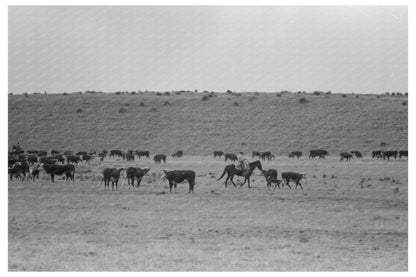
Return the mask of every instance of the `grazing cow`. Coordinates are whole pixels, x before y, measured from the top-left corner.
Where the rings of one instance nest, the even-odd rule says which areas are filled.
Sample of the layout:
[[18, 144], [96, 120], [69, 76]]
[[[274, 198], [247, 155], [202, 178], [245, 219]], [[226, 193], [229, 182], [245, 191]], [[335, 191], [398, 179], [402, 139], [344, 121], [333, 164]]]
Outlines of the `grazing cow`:
[[357, 151], [350, 151], [350, 153], [354, 154], [356, 158], [362, 158], [362, 156], [361, 152]]
[[134, 180], [136, 177], [137, 183], [137, 187], [140, 187], [140, 185], [142, 178], [150, 169], [151, 168], [143, 168], [145, 169], [129, 167], [126, 171], [126, 172], [128, 183], [130, 186], [130, 181], [131, 179], [131, 184], [134, 188]]
[[270, 161], [271, 159], [272, 161], [272, 156], [271, 152], [265, 151], [267, 152], [261, 152], [260, 158], [264, 161], [266, 160], [266, 159]]
[[39, 180], [39, 169], [38, 167], [40, 166], [36, 167], [30, 171], [30, 176], [29, 176], [34, 182], [36, 178], [37, 179]]
[[72, 156], [73, 155], [73, 151], [66, 150], [68, 151], [64, 151], [64, 156]]
[[172, 154], [172, 158], [176, 158], [174, 157], [178, 158], [183, 157], [183, 151], [182, 150], [178, 150], [176, 153]]
[[155, 155], [153, 159], [155, 163], [161, 163], [163, 161], [165, 164], [166, 162], [166, 155], [162, 154], [159, 154]]
[[378, 151], [372, 151], [372, 159], [377, 158], [377, 159], [381, 159], [382, 157], [382, 151], [380, 150], [376, 150]]
[[401, 156], [408, 157], [408, 150], [403, 150], [399, 151], [399, 158], [403, 157]]
[[111, 150], [110, 153], [110, 157], [116, 156], [121, 157], [123, 157], [123, 151], [119, 150]]
[[89, 154], [85, 151], [80, 151], [75, 154], [78, 156], [88, 155]]
[[34, 163], [38, 162], [38, 159], [36, 155], [29, 155], [27, 159], [28, 163], [33, 165]]
[[55, 149], [51, 150], [51, 155], [54, 155], [52, 156], [57, 155], [60, 153], [58, 150], [53, 150]]
[[143, 156], [144, 157], [150, 158], [150, 152], [148, 151], [142, 151], [136, 150], [136, 155], [137, 155], [139, 159]]
[[237, 155], [230, 153], [226, 153], [224, 154], [225, 160], [226, 161], [228, 160], [233, 161], [237, 161], [238, 159]]
[[[303, 188], [300, 182], [301, 179], [306, 179], [305, 175], [303, 172], [302, 174], [293, 172], [283, 172], [282, 174], [282, 178], [285, 182], [286, 185], [291, 189], [291, 188], [289, 184], [290, 181], [293, 181], [296, 185], [295, 189], [297, 189], [298, 184], [301, 188], [303, 191]], [[282, 183], [282, 187], [283, 189], [283, 184], [285, 183]]]
[[34, 154], [38, 154], [38, 151], [36, 150], [28, 150], [27, 153], [33, 155]]
[[8, 172], [10, 180], [14, 179], [12, 178], [15, 177], [17, 179], [23, 179], [24, 173], [23, 174], [23, 169], [19, 166], [8, 167]]
[[53, 181], [54, 183], [54, 176], [56, 175], [60, 175], [65, 174], [66, 176], [66, 181], [70, 180], [74, 181], [75, 168], [74, 165], [70, 164], [60, 165], [52, 164], [43, 164], [43, 167], [47, 174], [50, 175], [52, 183]]
[[88, 155], [82, 155], [82, 161], [85, 161], [85, 163], [88, 163], [88, 165], [93, 158], [93, 156], [86, 154]]
[[[230, 179], [235, 188], [237, 186], [236, 185], [233, 180], [234, 175], [241, 176], [243, 176], [244, 171], [241, 169], [237, 169], [235, 165], [236, 164], [230, 164], [225, 167], [225, 168], [222, 175], [221, 176], [218, 180], [219, 181], [227, 172], [227, 177], [225, 181], [225, 187], [227, 187], [227, 183]], [[257, 161], [250, 163], [249, 164], [249, 169], [244, 178], [244, 182], [239, 187], [243, 186], [248, 180], [248, 188], [251, 188], [250, 183], [250, 177], [255, 168], [257, 168], [262, 171], [263, 170], [261, 162], [258, 159]]]
[[389, 161], [390, 157], [394, 157], [394, 159], [397, 159], [398, 151], [384, 151], [383, 150], [382, 155], [384, 161], [387, 158]]
[[310, 158], [315, 159], [313, 158], [318, 157], [320, 159], [325, 159], [325, 156], [330, 154], [327, 152], [329, 151], [323, 150], [310, 150], [309, 160]]
[[300, 151], [294, 151], [289, 154], [289, 158], [292, 158], [297, 157], [298, 159], [302, 156], [302, 152]]
[[347, 152], [341, 152], [340, 155], [340, 161], [345, 161], [343, 160], [349, 161], [353, 158], [352, 154], [351, 154]]
[[112, 183], [112, 190], [114, 190], [114, 184], [115, 186], [117, 191], [118, 185], [118, 181], [120, 177], [120, 173], [125, 169], [123, 168], [118, 169], [114, 168], [105, 168], [103, 171], [103, 181], [104, 179], [105, 190], [107, 190], [107, 186], [109, 191], [109, 188], [110, 180]]
[[108, 153], [103, 151], [99, 153], [98, 156], [100, 157], [100, 161], [103, 161], [107, 154]]
[[133, 152], [131, 152], [129, 151], [126, 155], [126, 160], [129, 161], [134, 161], [134, 156]]
[[70, 163], [75, 164], [73, 163], [77, 164], [81, 161], [81, 157], [74, 155], [70, 155], [72, 156], [67, 156], [67, 161], [68, 165]]
[[163, 171], [165, 175], [161, 178], [167, 179], [169, 183], [170, 193], [172, 193], [172, 187], [174, 187], [176, 194], [177, 184], [177, 183], [181, 183], [185, 181], [185, 180], [188, 181], [189, 185], [189, 193], [194, 192], [195, 178], [196, 175], [194, 171], [190, 170], [177, 170], [169, 171], [163, 170]]
[[56, 163], [56, 159], [54, 157], [50, 157], [51, 156], [47, 157], [43, 157], [39, 158], [39, 162], [45, 164], [54, 164]]
[[65, 162], [65, 157], [63, 155], [59, 154], [55, 156], [56, 161], [61, 163], [62, 164], [66, 163]]
[[48, 155], [47, 151], [41, 151], [43, 150], [39, 151], [38, 151], [37, 155], [39, 156], [37, 157], [46, 157]]
[[256, 151], [252, 151], [252, 158], [254, 159], [256, 157], [260, 158], [261, 156], [261, 152]]
[[277, 170], [273, 169], [268, 169], [270, 170], [263, 170], [262, 172], [266, 180], [267, 184], [267, 188], [269, 188], [271, 187], [271, 183], [275, 183], [276, 184], [275, 187], [277, 186], [280, 190], [280, 186], [279, 184], [283, 181], [277, 179], [278, 174]]
[[224, 152], [222, 151], [214, 151], [213, 154], [214, 154], [214, 158], [218, 157], [221, 158], [224, 154]]

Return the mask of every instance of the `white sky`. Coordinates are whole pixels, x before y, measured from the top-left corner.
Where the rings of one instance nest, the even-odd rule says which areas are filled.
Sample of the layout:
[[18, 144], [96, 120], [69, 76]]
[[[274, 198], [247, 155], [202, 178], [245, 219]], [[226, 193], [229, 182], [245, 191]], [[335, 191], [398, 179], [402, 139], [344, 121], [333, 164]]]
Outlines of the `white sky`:
[[105, 7], [50, 7], [46, 6], [30, 7], [13, 7], [9, 8], [9, 92], [18, 93], [40, 91], [54, 92], [94, 90], [110, 91], [123, 90], [171, 90], [190, 89], [222, 91], [229, 89], [235, 91], [330, 90], [334, 92], [377, 93], [388, 91], [408, 91], [408, 14], [406, 6], [229, 6], [171, 7], [167, 6]]

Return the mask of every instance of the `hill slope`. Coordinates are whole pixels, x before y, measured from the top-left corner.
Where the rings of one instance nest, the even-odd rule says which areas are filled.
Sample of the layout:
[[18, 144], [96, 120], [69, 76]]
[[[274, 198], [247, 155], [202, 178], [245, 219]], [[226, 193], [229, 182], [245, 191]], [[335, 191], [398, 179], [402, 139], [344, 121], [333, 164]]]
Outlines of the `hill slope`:
[[[387, 143], [386, 149], [407, 149], [408, 137], [408, 106], [401, 103], [408, 100], [404, 97], [384, 97], [378, 98], [374, 95], [360, 95], [358, 99], [351, 95], [345, 98], [340, 95], [321, 96], [290, 94], [284, 94], [279, 97], [274, 94], [264, 94], [256, 95], [249, 93], [238, 96], [219, 94], [207, 101], [201, 101], [202, 94], [190, 94], [159, 96], [152, 94], [81, 94], [59, 95], [13, 95], [8, 97], [9, 111], [9, 146], [18, 142], [25, 150], [30, 148], [47, 150], [56, 149], [88, 150], [115, 149], [147, 149], [154, 153], [171, 153], [178, 149], [184, 150], [186, 154], [211, 154], [214, 149], [232, 152], [241, 151], [271, 151], [276, 154], [285, 155], [290, 151], [296, 150], [307, 151], [314, 148], [328, 149], [330, 154], [337, 155], [341, 151], [359, 150], [368, 155], [371, 150], [381, 149], [380, 143]], [[300, 98], [305, 98], [308, 103], [300, 103]], [[82, 113], [77, 113], [77, 109], [83, 109]], [[164, 105], [167, 100], [171, 105]], [[122, 107], [126, 112], [119, 112]]]

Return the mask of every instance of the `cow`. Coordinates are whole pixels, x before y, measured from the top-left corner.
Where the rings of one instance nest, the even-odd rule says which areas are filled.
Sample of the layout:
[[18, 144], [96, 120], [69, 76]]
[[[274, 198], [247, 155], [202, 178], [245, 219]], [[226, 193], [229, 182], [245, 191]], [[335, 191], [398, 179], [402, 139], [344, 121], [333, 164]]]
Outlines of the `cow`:
[[126, 155], [126, 160], [129, 161], [134, 161], [134, 156], [133, 152], [131, 152], [129, 151]]
[[161, 163], [163, 161], [165, 164], [166, 162], [166, 155], [162, 154], [159, 154], [155, 155], [153, 159], [155, 163]]
[[16, 165], [8, 168], [8, 172], [10, 180], [14, 179], [12, 178], [15, 177], [17, 179], [23, 179], [25, 175], [23, 172], [23, 170], [20, 165], [18, 165], [14, 164]]
[[89, 164], [90, 162], [93, 158], [93, 156], [86, 154], [88, 155], [82, 155], [81, 160], [84, 161]]
[[325, 156], [330, 154], [327, 152], [329, 151], [323, 150], [310, 150], [309, 160], [310, 159], [312, 159], [316, 157], [319, 157], [319, 159], [325, 159]]
[[272, 184], [270, 183], [275, 183], [275, 187], [278, 186], [280, 190], [280, 186], [279, 184], [283, 181], [277, 179], [278, 174], [277, 170], [273, 169], [268, 169], [270, 170], [263, 170], [262, 173], [264, 176], [266, 180], [267, 184], [267, 188], [270, 188]]
[[43, 157], [39, 158], [39, 162], [45, 164], [54, 164], [56, 163], [56, 159], [54, 157], [48, 156], [47, 157]]
[[120, 150], [111, 150], [110, 153], [110, 157], [116, 156], [121, 157], [123, 156], [123, 152]]
[[60, 154], [61, 153], [57, 150], [53, 149], [52, 151], [51, 149], [51, 155], [55, 156], [56, 155]]
[[28, 163], [33, 165], [34, 163], [38, 162], [38, 159], [36, 155], [29, 155], [27, 159]]
[[36, 178], [37, 179], [39, 180], [39, 164], [38, 166], [30, 170], [30, 174], [29, 176], [34, 182]]
[[302, 156], [302, 152], [300, 151], [294, 151], [289, 154], [289, 158], [292, 158], [297, 157], [298, 159]]
[[73, 151], [67, 150], [68, 151], [64, 151], [64, 156], [72, 156], [73, 155]]
[[[227, 177], [225, 181], [225, 187], [227, 187], [227, 183], [230, 179], [235, 188], [237, 186], [236, 185], [233, 180], [234, 175], [241, 176], [243, 176], [244, 172], [242, 169], [237, 169], [235, 164], [230, 164], [225, 167], [221, 177], [219, 177], [217, 181], [219, 181], [227, 173]], [[249, 168], [248, 171], [244, 177], [244, 182], [239, 186], [242, 187], [248, 180], [248, 188], [251, 188], [250, 183], [250, 177], [254, 170], [257, 168], [262, 171], [263, 170], [261, 162], [257, 160], [248, 164]]]
[[99, 153], [98, 156], [100, 157], [100, 161], [103, 161], [107, 154], [108, 153], [103, 151]]
[[143, 168], [145, 169], [129, 167], [126, 171], [126, 172], [128, 183], [130, 186], [130, 181], [131, 179], [131, 184], [134, 188], [134, 180], [136, 177], [137, 183], [137, 187], [140, 187], [140, 185], [142, 178], [150, 169], [151, 168]]
[[351, 153], [345, 152], [341, 152], [340, 155], [340, 161], [350, 161], [353, 157]]
[[172, 158], [176, 158], [174, 157], [178, 158], [183, 157], [183, 151], [182, 150], [178, 150], [177, 152], [172, 154], [172, 156], [171, 154]]
[[383, 150], [382, 155], [384, 161], [387, 158], [389, 161], [390, 157], [394, 157], [394, 159], [397, 159], [398, 151], [384, 151]]
[[355, 155], [356, 158], [362, 158], [362, 156], [361, 152], [354, 150], [355, 151], [350, 151], [350, 153]]
[[74, 181], [75, 168], [74, 165], [70, 164], [60, 165], [52, 164], [43, 164], [43, 167], [46, 173], [51, 176], [51, 181], [54, 182], [54, 176], [56, 175], [60, 175], [65, 174], [66, 176], [66, 181], [70, 180]]
[[377, 159], [381, 159], [382, 157], [382, 151], [380, 150], [375, 150], [377, 151], [372, 151], [372, 159], [377, 158]]
[[136, 150], [136, 155], [137, 155], [139, 159], [143, 156], [144, 157], [150, 158], [150, 152], [148, 151], [142, 151]]
[[291, 189], [289, 182], [291, 181], [295, 182], [296, 186], [295, 189], [297, 189], [298, 185], [300, 186], [303, 191], [303, 188], [299, 180], [306, 179], [306, 175], [305, 173], [299, 174], [301, 173], [289, 172], [283, 172], [282, 174], [282, 178], [285, 182], [286, 183], [282, 183], [282, 189], [284, 184], [285, 184]]
[[61, 163], [62, 164], [66, 163], [65, 162], [65, 157], [63, 155], [59, 154], [55, 156], [56, 161]]
[[39, 150], [37, 154], [38, 156], [39, 157], [46, 157], [48, 155], [47, 151], [40, 150], [40, 152]]
[[77, 164], [81, 161], [81, 157], [74, 155], [70, 155], [72, 156], [67, 156], [67, 163], [70, 164], [70, 163], [75, 164], [73, 163]]
[[89, 154], [85, 151], [80, 151], [75, 154], [78, 156], [88, 155]]
[[254, 159], [256, 157], [260, 158], [261, 154], [261, 152], [257, 151], [252, 151], [252, 158]]
[[194, 193], [195, 177], [196, 175], [194, 171], [190, 170], [175, 170], [171, 171], [163, 170], [164, 174], [165, 175], [161, 178], [168, 180], [169, 183], [170, 193], [172, 193], [172, 187], [174, 187], [176, 194], [177, 184], [177, 183], [181, 183], [185, 181], [185, 180], [188, 181], [189, 185], [189, 193]]
[[232, 161], [236, 161], [238, 160], [237, 155], [230, 153], [225, 153], [224, 156], [225, 157], [225, 161], [229, 160]]
[[403, 157], [401, 156], [408, 157], [408, 150], [403, 150], [399, 151], [399, 158]]
[[213, 154], [214, 154], [214, 158], [218, 157], [221, 158], [224, 154], [224, 152], [222, 151], [214, 151]]
[[261, 152], [260, 158], [264, 161], [266, 160], [266, 159], [270, 161], [272, 159], [272, 155], [270, 151], [269, 153], [268, 151], [266, 152]]
[[114, 190], [114, 184], [117, 191], [118, 181], [120, 178], [120, 173], [125, 169], [123, 168], [118, 169], [114, 168], [105, 168], [103, 171], [103, 178], [105, 189], [105, 190], [109, 189], [110, 180], [112, 183], [112, 190]]

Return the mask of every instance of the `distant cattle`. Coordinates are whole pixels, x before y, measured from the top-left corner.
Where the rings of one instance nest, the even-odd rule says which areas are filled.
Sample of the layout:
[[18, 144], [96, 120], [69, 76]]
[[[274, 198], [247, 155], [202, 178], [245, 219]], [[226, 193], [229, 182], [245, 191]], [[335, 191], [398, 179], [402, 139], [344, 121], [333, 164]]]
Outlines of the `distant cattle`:
[[34, 182], [36, 178], [38, 181], [39, 179], [39, 169], [37, 168], [33, 168], [35, 169], [30, 170], [30, 176], [29, 176]]
[[121, 157], [123, 156], [123, 151], [119, 150], [111, 150], [110, 153], [110, 157], [116, 156]]
[[103, 161], [107, 154], [107, 153], [103, 151], [99, 153], [98, 156], [100, 157], [100, 161]]
[[325, 159], [325, 156], [330, 154], [327, 152], [329, 151], [323, 150], [310, 150], [310, 153], [309, 158], [311, 159], [315, 159], [313, 158], [318, 157], [320, 159]]
[[93, 158], [93, 156], [86, 154], [87, 155], [82, 155], [81, 159], [83, 159], [81, 160], [86, 162], [84, 163], [86, 163], [90, 164], [89, 163]]
[[351, 153], [345, 152], [341, 152], [340, 155], [340, 161], [350, 161], [352, 158], [353, 157]]
[[295, 189], [297, 189], [298, 184], [301, 188], [303, 191], [303, 188], [300, 182], [304, 177], [305, 179], [305, 175], [303, 172], [303, 174], [292, 172], [283, 172], [282, 175], [282, 179], [286, 182], [281, 184], [283, 189], [283, 184], [285, 184], [291, 189], [290, 185], [289, 184], [290, 181], [293, 181], [296, 185]]
[[39, 158], [39, 162], [45, 164], [54, 164], [56, 163], [56, 159], [54, 157], [48, 156], [47, 157], [43, 157]]
[[51, 155], [56, 155], [60, 153], [58, 150], [53, 150], [55, 149], [51, 150]]
[[72, 156], [73, 155], [73, 151], [67, 150], [68, 151], [64, 151], [64, 155], [67, 156]]
[[403, 155], [403, 157], [408, 157], [408, 150], [403, 150], [399, 151], [399, 157], [400, 159]]
[[177, 152], [172, 154], [172, 158], [178, 158], [183, 157], [183, 151], [182, 150], [178, 150]]
[[381, 159], [382, 157], [382, 151], [380, 150], [376, 150], [378, 151], [372, 151], [372, 159], [377, 158], [377, 159]]
[[230, 153], [225, 153], [224, 156], [225, 157], [225, 161], [229, 160], [232, 161], [236, 161], [238, 160], [237, 155]]
[[65, 174], [66, 178], [66, 181], [70, 180], [74, 181], [75, 169], [74, 165], [70, 164], [60, 165], [51, 164], [53, 165], [47, 164], [43, 164], [43, 167], [46, 173], [51, 176], [51, 181], [54, 182], [54, 176], [56, 175], [60, 175]]
[[110, 180], [112, 183], [112, 190], [114, 190], [114, 185], [117, 191], [118, 183], [118, 182], [120, 178], [120, 173], [125, 169], [121, 168], [120, 169], [112, 168], [105, 168], [103, 171], [103, 178], [105, 189], [106, 191], [108, 187], [108, 191], [109, 189]]
[[397, 159], [398, 151], [384, 151], [383, 150], [382, 155], [384, 161], [387, 157], [388, 160], [391, 158]]
[[150, 152], [148, 151], [141, 151], [138, 150], [137, 149], [136, 154], [140, 160], [141, 157], [145, 157], [150, 158]]
[[159, 154], [155, 155], [153, 159], [155, 163], [161, 163], [163, 161], [165, 164], [166, 162], [166, 155], [162, 154]]
[[89, 154], [85, 151], [80, 151], [75, 154], [78, 156], [88, 155]]
[[218, 157], [221, 158], [224, 154], [224, 152], [222, 151], [214, 151], [213, 154], [214, 154], [214, 158]]
[[74, 155], [70, 155], [72, 156], [67, 156], [67, 163], [70, 164], [70, 163], [75, 164], [73, 163], [77, 164], [81, 161], [81, 157]]
[[136, 178], [137, 182], [137, 187], [140, 187], [140, 185], [142, 178], [150, 169], [151, 168], [143, 168], [145, 169], [129, 167], [126, 171], [126, 173], [129, 186], [131, 180], [131, 184], [134, 188], [134, 181]]
[[126, 160], [129, 161], [134, 161], [134, 156], [133, 152], [131, 152], [129, 151], [126, 155]]
[[174, 187], [176, 194], [177, 183], [181, 183], [185, 181], [185, 180], [188, 181], [189, 185], [189, 193], [194, 192], [195, 178], [196, 175], [194, 171], [190, 170], [177, 170], [169, 171], [163, 170], [164, 174], [163, 178], [167, 179], [169, 184], [170, 192], [172, 192], [172, 187]]
[[278, 174], [277, 170], [273, 169], [268, 169], [270, 170], [263, 170], [262, 172], [265, 178], [267, 183], [267, 187], [270, 188], [273, 182], [274, 184], [275, 182], [275, 187], [276, 189], [276, 185], [280, 190], [280, 186], [279, 184], [283, 181], [277, 179], [278, 175]]
[[269, 161], [273, 159], [271, 158], [275, 156], [271, 154], [272, 153], [267, 151], [265, 152], [261, 152], [260, 158], [264, 161], [266, 160], [270, 160]]
[[259, 159], [261, 155], [261, 152], [257, 151], [252, 151], [252, 158], [258, 157]]
[[37, 157], [46, 157], [48, 155], [47, 151], [41, 151], [43, 150], [39, 151], [38, 151], [37, 155], [39, 156]]
[[27, 158], [27, 160], [29, 164], [33, 164], [37, 162], [38, 162], [38, 157], [35, 155], [29, 155]]
[[362, 156], [361, 152], [354, 150], [356, 151], [350, 151], [350, 153], [354, 154], [356, 158], [362, 158]]
[[65, 162], [65, 157], [62, 155], [60, 154], [55, 156], [56, 161], [61, 163], [62, 164], [66, 163]]
[[33, 155], [34, 154], [38, 154], [38, 151], [36, 150], [28, 150], [27, 153]]
[[29, 173], [29, 164], [25, 162], [17, 162], [11, 167], [9, 167], [8, 171], [10, 179], [11, 180], [12, 180], [14, 176], [17, 179], [23, 179], [26, 175], [26, 173]]
[[302, 152], [300, 151], [294, 151], [289, 154], [289, 158], [292, 158], [297, 157], [298, 159], [302, 156]]

